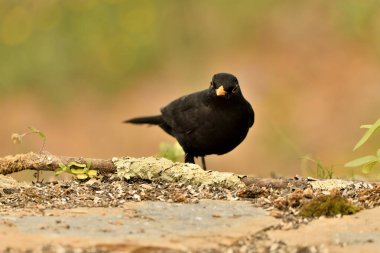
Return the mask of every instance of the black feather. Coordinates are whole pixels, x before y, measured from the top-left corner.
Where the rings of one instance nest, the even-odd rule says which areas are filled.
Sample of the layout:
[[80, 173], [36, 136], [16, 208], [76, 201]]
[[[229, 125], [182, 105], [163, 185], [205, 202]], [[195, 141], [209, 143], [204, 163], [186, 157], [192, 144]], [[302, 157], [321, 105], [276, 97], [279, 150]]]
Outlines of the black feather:
[[[159, 125], [166, 132], [176, 138], [184, 150], [185, 154], [185, 162], [194, 163], [194, 157], [202, 157], [212, 154], [224, 154], [232, 150], [244, 140], [249, 130], [254, 123], [254, 112], [250, 104], [244, 97], [241, 91], [237, 78], [233, 75], [225, 73], [219, 73], [214, 76], [208, 89], [190, 94], [179, 98], [170, 103], [161, 109], [161, 115], [146, 117], [133, 118], [123, 122], [127, 123]], [[218, 94], [217, 91], [222, 85], [225, 94]], [[202, 162], [205, 170], [205, 163]]]

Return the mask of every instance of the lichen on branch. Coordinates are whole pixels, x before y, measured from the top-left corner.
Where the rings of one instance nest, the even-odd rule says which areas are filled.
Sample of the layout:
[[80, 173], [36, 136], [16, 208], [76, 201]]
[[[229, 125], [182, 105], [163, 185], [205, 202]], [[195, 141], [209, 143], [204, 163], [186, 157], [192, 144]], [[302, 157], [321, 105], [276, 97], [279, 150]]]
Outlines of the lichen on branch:
[[197, 165], [195, 164], [173, 162], [167, 159], [163, 158], [150, 157], [144, 158], [137, 158], [129, 157], [119, 158], [115, 157], [112, 160], [117, 169], [117, 177], [126, 179], [139, 178], [155, 181], [159, 181], [185, 183], [196, 185], [200, 185], [219, 186], [232, 189], [242, 187], [245, 185], [236, 174], [225, 172], [209, 171], [205, 171]]

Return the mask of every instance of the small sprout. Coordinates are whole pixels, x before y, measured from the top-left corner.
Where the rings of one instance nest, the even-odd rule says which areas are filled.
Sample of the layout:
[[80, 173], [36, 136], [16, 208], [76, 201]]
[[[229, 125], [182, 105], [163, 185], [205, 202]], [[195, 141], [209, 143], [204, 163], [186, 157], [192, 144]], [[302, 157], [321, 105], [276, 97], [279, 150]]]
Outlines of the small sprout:
[[366, 142], [367, 142], [370, 137], [379, 129], [380, 129], [380, 117], [374, 124], [362, 125], [361, 128], [365, 128], [368, 129], [362, 137], [355, 146], [354, 149], [355, 150], [359, 148], [361, 146]]
[[28, 129], [29, 129], [33, 132], [31, 133], [35, 133], [39, 135], [42, 139], [46, 141], [47, 138], [45, 134], [41, 131], [33, 127], [29, 126]]
[[90, 169], [92, 165], [92, 160], [88, 160], [87, 162], [86, 160], [86, 168]]
[[69, 172], [69, 170], [63, 163], [59, 163], [59, 168], [55, 169], [55, 176], [57, 176], [64, 172]]
[[[45, 146], [46, 140], [47, 138], [45, 134], [39, 130], [33, 127], [29, 126], [28, 128], [30, 131], [31, 132], [21, 133], [23, 134], [14, 133], [11, 135], [11, 139], [14, 144], [18, 144], [22, 143], [23, 137], [25, 137], [27, 135], [35, 133], [35, 134], [39, 135], [42, 139], [43, 140], [42, 145], [39, 152], [42, 153], [43, 150]], [[40, 170], [37, 169], [37, 172], [33, 174], [36, 179], [37, 182], [43, 182], [39, 180], [40, 178]]]
[[55, 175], [58, 175], [64, 172], [74, 175], [77, 179], [82, 180], [89, 178], [92, 178], [97, 176], [98, 174], [97, 170], [92, 170], [90, 169], [91, 163], [91, 161], [89, 161], [85, 164], [83, 164], [75, 162], [69, 162], [66, 166], [62, 163], [59, 164], [59, 169], [58, 167], [55, 171]]
[[[380, 164], [380, 149], [378, 149], [376, 155], [372, 155], [364, 156], [348, 162], [343, 166], [348, 167], [361, 167], [364, 174], [366, 174], [370, 173], [375, 166], [379, 164]], [[372, 137], [374, 133], [380, 129], [380, 117], [374, 124], [362, 125], [361, 128], [363, 128], [368, 129], [362, 137], [355, 146], [354, 149], [355, 150], [362, 146], [365, 143]]]
[[[334, 172], [332, 164], [329, 168], [328, 166], [321, 163], [318, 159], [314, 159], [308, 155], [306, 155], [301, 158], [303, 162], [305, 162], [309, 161], [315, 164], [316, 171], [312, 174], [315, 174], [316, 177], [320, 179], [332, 179], [333, 177]], [[306, 166], [306, 163], [305, 164]]]
[[304, 204], [300, 211], [300, 215], [306, 218], [320, 217], [321, 216], [333, 217], [337, 215], [350, 215], [355, 213], [361, 210], [361, 208], [354, 205], [349, 201], [341, 196], [333, 195], [324, 195], [315, 198], [309, 202]]
[[21, 133], [23, 134], [13, 133], [11, 136], [11, 140], [12, 140], [14, 144], [18, 144], [22, 143], [23, 137], [27, 136], [25, 135], [34, 134], [32, 133], [36, 134], [41, 137], [43, 141], [42, 144], [40, 151], [40, 153], [42, 152], [45, 146], [45, 145], [47, 138], [45, 134], [41, 131], [33, 127], [29, 126], [28, 128], [30, 131], [31, 132]]

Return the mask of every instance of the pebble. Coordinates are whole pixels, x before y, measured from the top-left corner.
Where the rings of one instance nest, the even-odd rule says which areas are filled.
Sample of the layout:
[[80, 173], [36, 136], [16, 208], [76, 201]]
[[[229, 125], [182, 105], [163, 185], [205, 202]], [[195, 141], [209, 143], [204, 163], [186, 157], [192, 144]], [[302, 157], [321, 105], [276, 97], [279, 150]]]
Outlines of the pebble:
[[[129, 201], [154, 201], [196, 203], [203, 199], [233, 200], [237, 201], [241, 199], [252, 201], [253, 205], [261, 207], [269, 211], [271, 215], [283, 221], [276, 229], [282, 229], [286, 230], [296, 228], [302, 224], [306, 224], [312, 220], [299, 217], [299, 211], [303, 204], [320, 195], [327, 194], [342, 195], [356, 205], [366, 208], [370, 208], [380, 205], [380, 185], [376, 183], [362, 182], [348, 183], [339, 181], [338, 188], [331, 187], [331, 189], [311, 188], [311, 184], [324, 186], [329, 183], [324, 180], [322, 184], [317, 180], [303, 179], [291, 180], [280, 187], [274, 187], [270, 184], [257, 186], [253, 185], [236, 190], [231, 190], [220, 187], [201, 186], [172, 183], [140, 181], [136, 179], [127, 181], [115, 179], [104, 178], [87, 184], [76, 181], [63, 182], [59, 181], [29, 185], [13, 183], [11, 187], [0, 187], [0, 211], [12, 211], [16, 208], [20, 209], [43, 212], [50, 208], [103, 207], [117, 207]], [[270, 252], [306, 252], [325, 253], [326, 249], [319, 247], [297, 248], [291, 247], [284, 242], [274, 242], [270, 247], [265, 243], [267, 239], [265, 232], [240, 241], [220, 252], [259, 252], [257, 242], [263, 242], [262, 246]], [[219, 218], [223, 214], [215, 213], [213, 218]]]

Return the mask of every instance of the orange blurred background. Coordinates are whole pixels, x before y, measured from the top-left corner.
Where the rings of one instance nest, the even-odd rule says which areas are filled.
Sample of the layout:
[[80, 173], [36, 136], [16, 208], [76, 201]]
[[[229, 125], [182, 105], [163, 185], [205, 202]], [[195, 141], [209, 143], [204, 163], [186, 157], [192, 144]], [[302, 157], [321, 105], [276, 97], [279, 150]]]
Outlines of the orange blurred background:
[[120, 122], [131, 117], [157, 114], [160, 108], [179, 96], [207, 88], [213, 73], [229, 71], [238, 77], [244, 96], [250, 101], [256, 113], [256, 122], [244, 142], [230, 153], [222, 156], [210, 156], [206, 158], [209, 169], [261, 176], [280, 175], [285, 176], [312, 175], [316, 165], [302, 162], [302, 157], [307, 155], [334, 169], [334, 176], [350, 176], [353, 172], [343, 167], [345, 162], [366, 154], [374, 154], [379, 146], [374, 139], [357, 151], [352, 152], [353, 147], [364, 132], [358, 126], [374, 122], [379, 116], [380, 96], [380, 4], [376, 1], [353, 1], [349, 0], [323, 1], [128, 1], [106, 0], [52, 1], [0, 1], [0, 114], [3, 119], [0, 128], [0, 156], [39, 150], [42, 141], [36, 136], [27, 136], [21, 145], [13, 145], [10, 134], [26, 132], [31, 125], [47, 134], [46, 151], [59, 155], [110, 158], [114, 156], [143, 156], [158, 155], [160, 142], [174, 143], [174, 139], [157, 127], [126, 125]]

